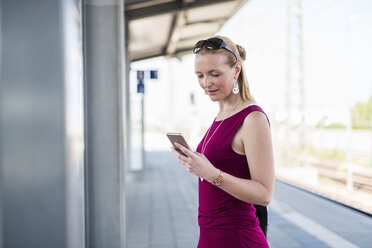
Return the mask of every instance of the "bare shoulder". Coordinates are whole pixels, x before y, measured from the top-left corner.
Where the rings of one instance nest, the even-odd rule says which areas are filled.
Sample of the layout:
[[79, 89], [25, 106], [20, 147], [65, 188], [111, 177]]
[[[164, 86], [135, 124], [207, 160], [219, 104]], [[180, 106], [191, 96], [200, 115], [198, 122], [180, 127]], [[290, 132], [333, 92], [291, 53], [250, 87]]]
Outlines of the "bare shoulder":
[[268, 129], [270, 128], [268, 120], [266, 116], [263, 112], [259, 111], [254, 111], [249, 114], [248, 114], [243, 123], [243, 129], [247, 130], [248, 131], [254, 129], [254, 130], [261, 129]]
[[238, 153], [243, 154], [247, 154], [246, 147], [252, 147], [253, 144], [257, 144], [257, 140], [271, 140], [271, 133], [270, 126], [268, 120], [266, 116], [263, 112], [259, 111], [253, 111], [245, 117], [245, 118], [236, 136], [238, 142], [233, 143], [233, 148], [235, 143], [235, 149]]
[[265, 157], [272, 149], [272, 142], [271, 131], [268, 119], [264, 113], [259, 111], [254, 111], [249, 114], [245, 119], [242, 126], [242, 142], [244, 147], [245, 153], [249, 158], [252, 166], [258, 163], [252, 163], [252, 161], [256, 161], [253, 159], [260, 157], [260, 155], [266, 154]]

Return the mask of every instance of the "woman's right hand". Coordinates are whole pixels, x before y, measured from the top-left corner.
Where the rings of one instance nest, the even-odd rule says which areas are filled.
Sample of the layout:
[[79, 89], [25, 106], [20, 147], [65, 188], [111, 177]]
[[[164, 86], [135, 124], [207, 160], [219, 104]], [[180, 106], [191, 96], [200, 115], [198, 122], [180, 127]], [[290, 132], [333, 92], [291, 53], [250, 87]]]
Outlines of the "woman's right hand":
[[171, 148], [175, 155], [177, 157], [181, 164], [183, 164], [186, 169], [191, 173], [210, 182], [214, 181], [218, 177], [220, 172], [219, 169], [215, 168], [210, 162], [204, 155], [200, 153], [194, 152], [177, 143], [175, 143], [175, 147], [179, 149], [185, 154], [187, 155], [187, 157], [182, 155], [175, 148]]

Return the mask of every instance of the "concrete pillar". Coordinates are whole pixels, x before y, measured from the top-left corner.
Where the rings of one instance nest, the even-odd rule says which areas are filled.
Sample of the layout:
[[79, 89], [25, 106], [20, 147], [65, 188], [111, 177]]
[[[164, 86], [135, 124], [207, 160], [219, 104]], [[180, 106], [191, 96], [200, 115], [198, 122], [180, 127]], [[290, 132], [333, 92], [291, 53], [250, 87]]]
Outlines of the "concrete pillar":
[[126, 146], [124, 137], [125, 101], [122, 96], [125, 91], [124, 24], [124, 2], [119, 0], [107, 0], [103, 1], [91, 0], [85, 0], [84, 5], [85, 88], [86, 98], [86, 136], [87, 166], [86, 170], [87, 214], [87, 247], [108, 248], [124, 247], [125, 241], [124, 161], [125, 157], [124, 151]]
[[124, 52], [125, 60], [125, 90], [123, 90], [124, 99], [123, 103], [125, 107], [124, 120], [124, 124], [125, 136], [126, 145], [125, 150], [126, 156], [124, 161], [126, 166], [125, 167], [125, 171], [127, 171], [130, 166], [130, 162], [132, 161], [131, 157], [132, 155], [130, 151], [132, 150], [132, 140], [131, 138], [132, 136], [130, 132], [131, 128], [131, 113], [130, 109], [131, 109], [130, 86], [130, 65], [131, 61], [130, 61], [128, 53], [129, 49], [129, 23], [128, 18], [125, 17], [124, 22], [124, 41], [125, 50], [124, 48], [125, 54]]
[[0, 96], [0, 223], [0, 247], [84, 247], [84, 139], [82, 74], [81, 13], [81, 0], [42, 0], [28, 1], [0, 0], [1, 27]]

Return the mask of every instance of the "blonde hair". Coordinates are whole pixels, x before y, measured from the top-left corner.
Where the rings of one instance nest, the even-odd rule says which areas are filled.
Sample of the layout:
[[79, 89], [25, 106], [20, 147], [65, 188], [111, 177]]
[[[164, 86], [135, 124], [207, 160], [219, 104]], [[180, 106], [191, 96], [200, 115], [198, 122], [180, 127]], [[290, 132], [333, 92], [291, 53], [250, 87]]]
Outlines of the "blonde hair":
[[211, 53], [216, 53], [223, 54], [227, 57], [226, 63], [232, 67], [238, 62], [241, 64], [241, 71], [238, 77], [239, 93], [243, 101], [254, 101], [254, 99], [252, 95], [251, 94], [245, 70], [243, 66], [243, 62], [244, 62], [246, 58], [246, 54], [245, 50], [242, 46], [238, 45], [237, 45], [228, 38], [223, 36], [215, 36], [211, 38], [217, 38], [221, 39], [232, 49], [233, 49], [237, 56], [237, 61], [234, 55], [232, 53], [225, 49], [221, 49], [215, 50], [207, 49], [204, 45], [198, 53], [202, 54]]

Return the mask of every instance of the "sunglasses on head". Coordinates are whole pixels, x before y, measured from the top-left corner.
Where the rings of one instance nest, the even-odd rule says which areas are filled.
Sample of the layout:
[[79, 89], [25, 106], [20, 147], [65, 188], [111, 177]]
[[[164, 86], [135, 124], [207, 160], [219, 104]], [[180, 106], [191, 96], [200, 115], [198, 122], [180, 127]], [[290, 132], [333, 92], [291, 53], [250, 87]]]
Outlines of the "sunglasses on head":
[[203, 47], [204, 46], [209, 50], [217, 50], [223, 48], [227, 50], [233, 54], [238, 61], [237, 56], [233, 49], [226, 44], [222, 39], [218, 38], [212, 38], [205, 40], [201, 40], [197, 42], [193, 49], [193, 53], [195, 54], [199, 52]]

